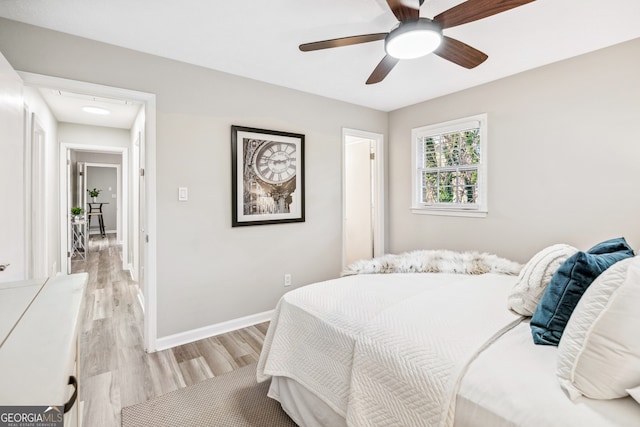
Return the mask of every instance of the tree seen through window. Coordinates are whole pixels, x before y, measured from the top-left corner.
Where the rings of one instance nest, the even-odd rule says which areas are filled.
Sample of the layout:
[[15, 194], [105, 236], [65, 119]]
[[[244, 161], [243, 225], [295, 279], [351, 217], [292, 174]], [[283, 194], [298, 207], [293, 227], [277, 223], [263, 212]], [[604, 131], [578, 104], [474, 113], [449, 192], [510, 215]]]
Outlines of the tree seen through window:
[[422, 161], [420, 167], [422, 175], [422, 203], [433, 204], [478, 204], [478, 168], [481, 160], [480, 143], [480, 129], [467, 130], [425, 137], [421, 138], [419, 151], [422, 155]]

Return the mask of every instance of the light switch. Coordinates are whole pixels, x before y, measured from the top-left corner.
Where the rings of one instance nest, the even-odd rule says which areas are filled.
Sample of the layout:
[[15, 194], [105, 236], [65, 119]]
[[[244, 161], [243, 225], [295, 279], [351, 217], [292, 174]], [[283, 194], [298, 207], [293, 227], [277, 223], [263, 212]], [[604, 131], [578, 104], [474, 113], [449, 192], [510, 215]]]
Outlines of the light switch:
[[178, 200], [181, 201], [187, 201], [188, 199], [188, 188], [186, 187], [179, 187], [178, 190]]

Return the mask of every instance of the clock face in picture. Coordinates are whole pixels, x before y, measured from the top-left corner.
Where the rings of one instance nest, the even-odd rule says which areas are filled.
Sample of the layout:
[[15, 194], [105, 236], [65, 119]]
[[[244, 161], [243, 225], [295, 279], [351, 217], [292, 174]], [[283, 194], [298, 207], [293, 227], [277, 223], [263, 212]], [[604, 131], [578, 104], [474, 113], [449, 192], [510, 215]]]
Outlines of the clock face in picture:
[[268, 183], [273, 184], [281, 184], [291, 179], [296, 173], [296, 148], [295, 144], [280, 142], [267, 142], [256, 151], [254, 166], [255, 171], [259, 178]]

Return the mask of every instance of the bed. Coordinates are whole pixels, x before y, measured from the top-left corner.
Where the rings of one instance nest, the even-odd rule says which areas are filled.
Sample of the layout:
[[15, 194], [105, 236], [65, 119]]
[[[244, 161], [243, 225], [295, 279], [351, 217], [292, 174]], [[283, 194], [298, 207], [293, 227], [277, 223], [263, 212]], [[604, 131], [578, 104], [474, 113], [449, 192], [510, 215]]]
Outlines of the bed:
[[570, 400], [559, 386], [555, 373], [557, 347], [533, 345], [528, 318], [507, 309], [505, 302], [517, 279], [514, 275], [492, 273], [478, 274], [404, 272], [387, 274], [359, 274], [309, 285], [285, 294], [279, 302], [266, 337], [257, 372], [258, 381], [271, 380], [269, 396], [279, 401], [285, 411], [300, 427], [381, 426], [536, 426], [640, 426], [640, 405], [629, 397], [606, 401], [586, 399]]

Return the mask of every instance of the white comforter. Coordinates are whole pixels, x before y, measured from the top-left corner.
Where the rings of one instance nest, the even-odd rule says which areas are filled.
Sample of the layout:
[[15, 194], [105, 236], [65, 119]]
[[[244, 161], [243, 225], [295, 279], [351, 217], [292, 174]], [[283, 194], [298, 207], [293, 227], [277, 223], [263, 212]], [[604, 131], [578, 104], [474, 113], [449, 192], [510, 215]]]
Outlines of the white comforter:
[[272, 376], [284, 376], [296, 380], [346, 419], [349, 426], [438, 426], [451, 425], [457, 388], [467, 366], [482, 349], [502, 332], [522, 320], [505, 308], [506, 295], [517, 277], [493, 274], [474, 276], [437, 273], [415, 274], [358, 275], [324, 282], [300, 288], [285, 295], [277, 306], [258, 365], [258, 380], [262, 381]]

